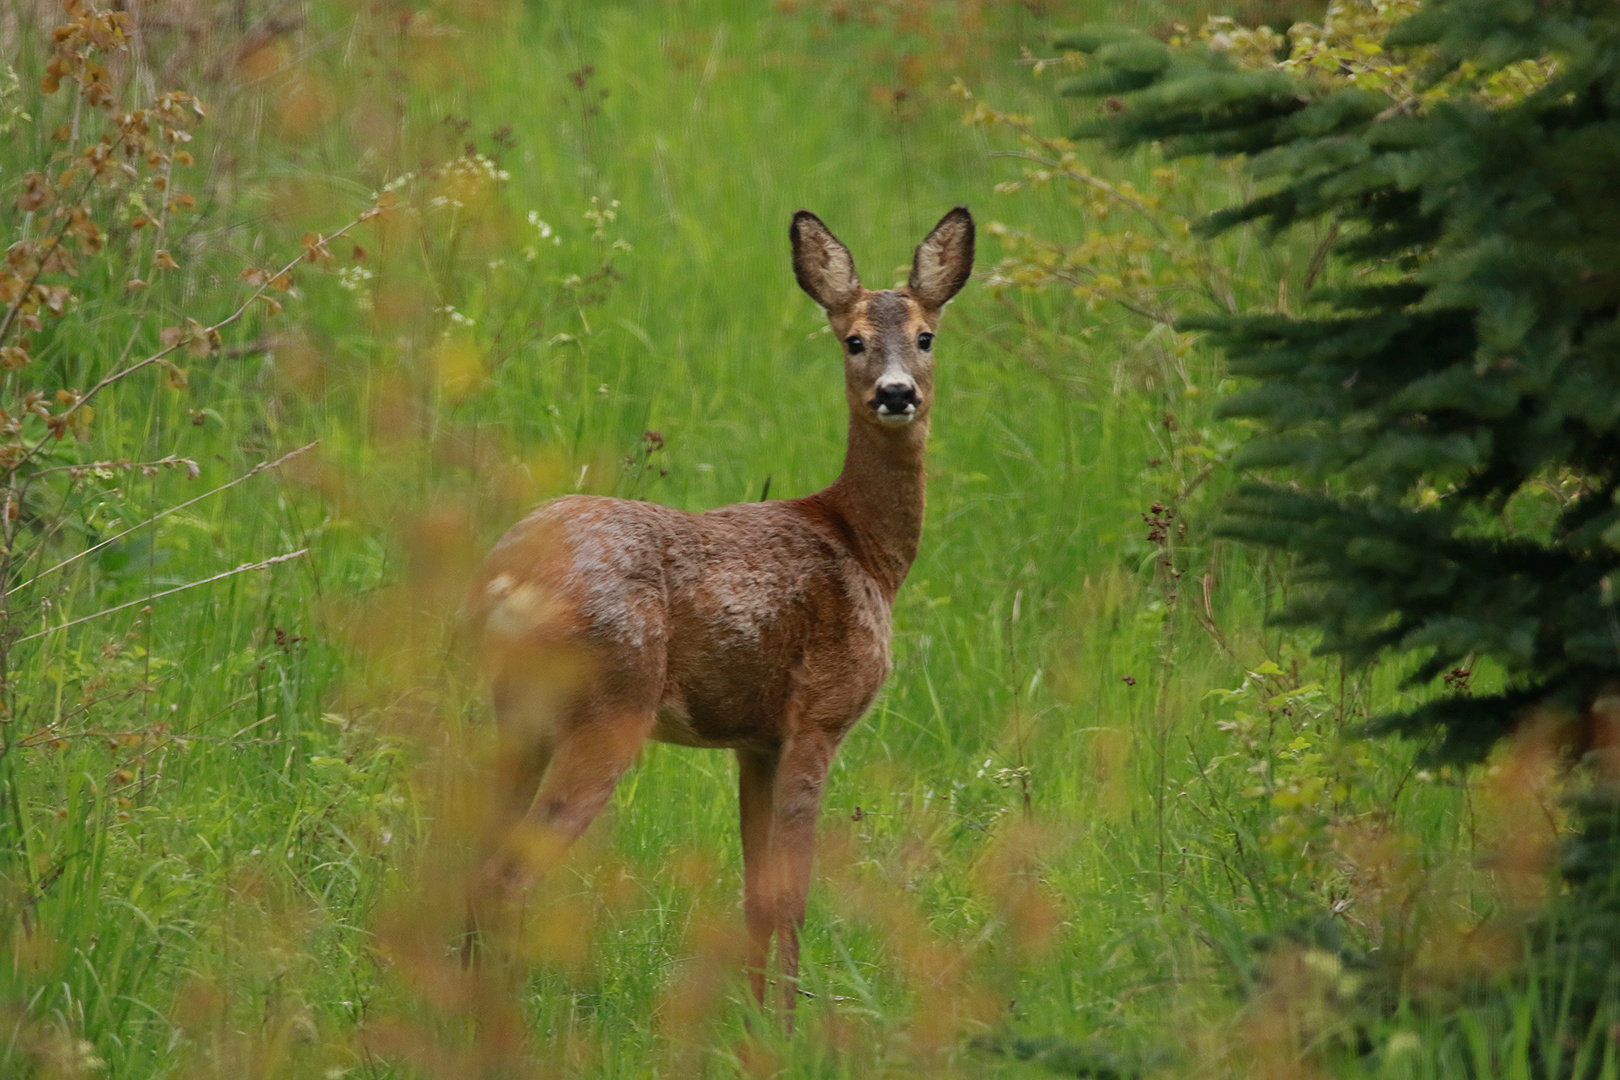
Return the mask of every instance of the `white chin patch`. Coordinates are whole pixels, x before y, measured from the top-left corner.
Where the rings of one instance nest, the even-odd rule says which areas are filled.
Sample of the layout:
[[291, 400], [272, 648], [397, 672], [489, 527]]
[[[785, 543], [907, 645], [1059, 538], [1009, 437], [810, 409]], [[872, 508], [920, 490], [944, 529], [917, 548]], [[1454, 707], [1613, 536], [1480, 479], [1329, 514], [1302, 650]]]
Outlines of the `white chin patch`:
[[875, 412], [880, 422], [886, 426], [903, 426], [912, 422], [916, 415], [916, 405], [908, 404], [903, 412], [890, 412], [888, 405], [881, 405], [876, 408]]

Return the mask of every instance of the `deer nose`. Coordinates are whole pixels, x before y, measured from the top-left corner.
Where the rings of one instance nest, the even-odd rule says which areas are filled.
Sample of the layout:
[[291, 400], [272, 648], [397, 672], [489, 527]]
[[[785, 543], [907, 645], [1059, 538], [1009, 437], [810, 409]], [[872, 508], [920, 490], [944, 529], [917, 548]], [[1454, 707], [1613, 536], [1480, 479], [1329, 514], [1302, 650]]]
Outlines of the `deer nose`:
[[910, 420], [915, 414], [920, 401], [915, 386], [908, 382], [891, 382], [879, 385], [876, 389], [874, 397], [869, 403], [880, 418], [890, 422]]

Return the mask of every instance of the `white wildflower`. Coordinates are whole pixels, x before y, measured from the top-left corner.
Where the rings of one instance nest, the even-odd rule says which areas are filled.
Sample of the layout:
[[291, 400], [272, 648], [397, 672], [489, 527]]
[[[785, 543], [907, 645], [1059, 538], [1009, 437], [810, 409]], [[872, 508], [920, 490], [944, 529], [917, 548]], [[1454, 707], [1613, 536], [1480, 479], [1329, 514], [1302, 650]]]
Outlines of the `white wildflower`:
[[355, 292], [360, 290], [364, 282], [373, 278], [374, 274], [364, 266], [355, 265], [338, 269], [337, 276], [339, 285], [348, 291]]

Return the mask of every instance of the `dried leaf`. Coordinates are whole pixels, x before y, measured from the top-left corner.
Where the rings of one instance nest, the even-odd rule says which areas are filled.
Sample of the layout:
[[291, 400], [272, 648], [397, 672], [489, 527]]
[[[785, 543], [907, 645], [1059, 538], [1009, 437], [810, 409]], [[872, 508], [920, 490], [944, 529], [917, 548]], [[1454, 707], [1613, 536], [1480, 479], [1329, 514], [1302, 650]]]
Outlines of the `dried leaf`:
[[34, 171], [26, 174], [23, 178], [24, 191], [16, 197], [16, 204], [20, 212], [33, 212], [44, 208], [54, 202], [54, 194], [51, 189], [48, 176], [42, 172]]
[[71, 291], [66, 286], [56, 285], [36, 285], [33, 291], [44, 303], [47, 308], [54, 314], [58, 316], [62, 314], [71, 295]]
[[158, 249], [154, 253], [152, 262], [154, 269], [166, 270], [177, 269], [178, 264], [167, 249]]
[[54, 245], [47, 251], [41, 267], [41, 273], [65, 273], [71, 276], [77, 276], [77, 266], [72, 257], [70, 252], [58, 245]]
[[94, 222], [86, 220], [74, 227], [73, 231], [78, 240], [80, 254], [91, 255], [99, 254], [104, 245], [104, 236]]
[[88, 441], [91, 436], [90, 428], [94, 419], [95, 411], [91, 406], [85, 405], [72, 412], [70, 418], [75, 439], [80, 442]]
[[186, 351], [194, 356], [208, 356], [212, 346], [208, 339], [207, 331], [202, 324], [194, 319], [186, 319]]

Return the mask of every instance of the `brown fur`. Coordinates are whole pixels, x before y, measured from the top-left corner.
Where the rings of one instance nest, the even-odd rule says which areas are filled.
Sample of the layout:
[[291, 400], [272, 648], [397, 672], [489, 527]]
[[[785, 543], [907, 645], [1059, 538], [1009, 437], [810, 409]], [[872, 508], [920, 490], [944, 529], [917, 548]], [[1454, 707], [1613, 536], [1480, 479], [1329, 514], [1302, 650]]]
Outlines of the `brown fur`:
[[[489, 554], [468, 598], [490, 670], [502, 745], [498, 821], [500, 848], [487, 866], [491, 879], [524, 879], [542, 871], [591, 822], [646, 738], [689, 746], [732, 749], [738, 756], [750, 978], [761, 1001], [770, 939], [776, 934], [787, 1005], [792, 1006], [816, 819], [828, 768], [841, 739], [866, 711], [890, 672], [891, 604], [916, 554], [924, 513], [924, 450], [933, 395], [932, 354], [918, 346], [918, 334], [935, 331], [942, 307], [965, 281], [971, 268], [973, 220], [958, 207], [920, 245], [910, 288], [872, 293], [860, 285], [847, 250], [815, 216], [802, 211], [793, 219], [794, 266], [800, 285], [824, 306], [840, 342], [859, 335], [865, 348], [845, 354], [849, 436], [843, 472], [829, 488], [805, 498], [729, 506], [699, 514], [623, 499], [573, 496], [550, 502], [513, 527]], [[882, 381], [914, 387], [918, 406], [909, 421], [876, 413], [876, 388]]]

